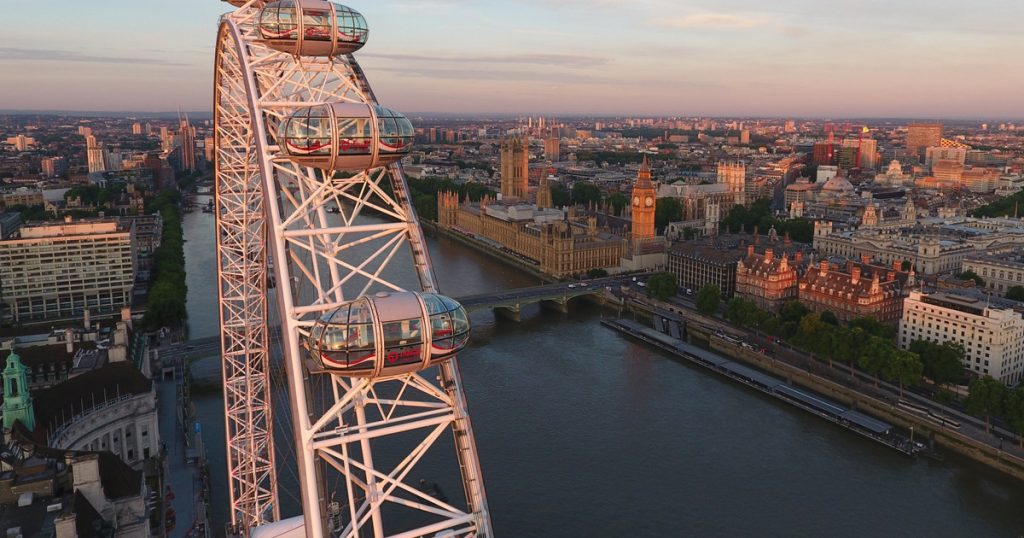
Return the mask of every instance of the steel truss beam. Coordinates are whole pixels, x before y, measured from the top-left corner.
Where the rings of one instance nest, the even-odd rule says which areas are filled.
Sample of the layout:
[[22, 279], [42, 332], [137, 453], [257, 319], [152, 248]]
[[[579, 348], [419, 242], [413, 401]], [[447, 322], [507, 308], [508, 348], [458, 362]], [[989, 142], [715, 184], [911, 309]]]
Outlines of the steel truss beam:
[[[249, 419], [247, 430], [229, 429], [229, 453], [254, 431], [270, 431], [270, 405], [256, 412], [237, 397], [253, 397], [252, 390], [266, 390], [266, 301], [256, 301], [255, 294], [265, 298], [267, 256], [273, 257], [284, 363], [289, 390], [306, 536], [461, 536], [488, 537], [492, 534], [480, 467], [456, 359], [443, 362], [434, 373], [414, 373], [388, 379], [358, 379], [329, 374], [312, 374], [307, 370], [301, 344], [315, 320], [346, 302], [371, 292], [411, 289], [437, 291], [428, 254], [400, 165], [348, 175], [327, 173], [297, 165], [279, 155], [276, 133], [280, 121], [297, 108], [329, 102], [375, 103], [375, 98], [354, 58], [299, 58], [270, 50], [257, 39], [253, 25], [260, 2], [250, 2], [222, 19], [218, 56], [237, 59], [237, 69], [218, 69], [218, 83], [232, 98], [218, 97], [218, 179], [218, 196], [228, 198], [218, 205], [222, 289], [222, 323], [226, 332], [236, 326], [247, 335], [245, 361], [230, 366], [237, 374], [229, 378], [228, 352], [240, 349], [225, 344], [225, 406]], [[443, 501], [421, 490], [411, 474], [447, 431], [452, 431], [466, 502]], [[238, 524], [250, 528], [262, 522], [241, 506], [263, 504], [242, 498], [242, 485], [231, 493]], [[229, 292], [249, 292], [248, 301], [232, 301]], [[265, 419], [266, 428], [255, 428], [254, 418]], [[276, 492], [268, 488], [272, 506], [276, 510]], [[234, 456], [241, 466], [252, 454]], [[259, 447], [272, 447], [265, 435]]]

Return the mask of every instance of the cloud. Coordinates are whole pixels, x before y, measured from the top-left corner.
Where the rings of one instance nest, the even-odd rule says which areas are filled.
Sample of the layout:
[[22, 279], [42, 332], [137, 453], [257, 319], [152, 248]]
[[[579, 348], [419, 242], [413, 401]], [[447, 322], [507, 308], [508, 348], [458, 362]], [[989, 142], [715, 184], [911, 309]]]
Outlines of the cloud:
[[459, 63], [503, 64], [537, 65], [554, 66], [570, 68], [584, 68], [599, 67], [610, 63], [607, 58], [582, 55], [560, 54], [526, 54], [482, 56], [437, 56], [406, 54], [378, 53], [361, 53], [360, 57], [375, 58], [389, 60], [418, 62]]
[[705, 12], [691, 14], [679, 17], [655, 20], [656, 25], [679, 28], [702, 29], [745, 29], [763, 26], [767, 24], [768, 20], [763, 18], [743, 16], [725, 13]]
[[72, 51], [49, 49], [27, 49], [0, 47], [0, 60], [41, 61], [92, 63], [129, 64], [163, 66], [186, 66], [187, 64], [171, 62], [156, 58], [117, 57], [85, 55]]

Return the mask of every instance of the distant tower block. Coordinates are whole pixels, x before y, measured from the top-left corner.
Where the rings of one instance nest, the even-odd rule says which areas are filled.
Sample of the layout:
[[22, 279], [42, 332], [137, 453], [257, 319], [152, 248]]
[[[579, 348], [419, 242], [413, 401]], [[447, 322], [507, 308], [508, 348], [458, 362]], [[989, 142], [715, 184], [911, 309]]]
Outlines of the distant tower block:
[[502, 141], [500, 149], [501, 193], [503, 198], [525, 199], [528, 189], [529, 159], [529, 137], [513, 136]]
[[559, 128], [553, 126], [544, 141], [545, 158], [549, 161], [557, 163], [560, 159], [560, 145]]
[[632, 191], [632, 225], [631, 236], [635, 245], [655, 238], [656, 234], [655, 223], [656, 191], [651, 180], [652, 175], [646, 155], [645, 156]]
[[539, 187], [536, 196], [536, 204], [539, 209], [547, 209], [553, 207], [551, 192], [547, 170], [542, 171]]
[[735, 205], [745, 205], [745, 182], [746, 170], [745, 163], [741, 162], [733, 162], [727, 163], [723, 161], [718, 163], [718, 183], [728, 185], [729, 191], [733, 196]]

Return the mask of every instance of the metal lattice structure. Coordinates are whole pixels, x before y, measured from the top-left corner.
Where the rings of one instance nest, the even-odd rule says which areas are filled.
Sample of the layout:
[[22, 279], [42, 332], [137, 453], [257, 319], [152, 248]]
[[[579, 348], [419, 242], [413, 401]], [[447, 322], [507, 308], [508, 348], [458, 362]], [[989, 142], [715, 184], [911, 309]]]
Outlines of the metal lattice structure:
[[[453, 356], [428, 370], [385, 376], [352, 377], [312, 367], [305, 345], [317, 320], [352, 300], [369, 294], [415, 288], [425, 292], [437, 291], [430, 261], [400, 164], [341, 173], [308, 167], [288, 159], [282, 152], [277, 133], [282, 120], [303, 107], [335, 103], [376, 104], [375, 98], [353, 55], [308, 57], [275, 50], [262, 41], [257, 27], [263, 1], [231, 1], [238, 9], [222, 18], [218, 35], [215, 86], [217, 224], [228, 458], [232, 525], [244, 536], [279, 518], [272, 428], [291, 421], [303, 517], [288, 527], [294, 536], [488, 536], [492, 535], [480, 467], [458, 366]], [[274, 278], [283, 361], [292, 413], [290, 417], [272, 417], [270, 401], [270, 351], [268, 339], [268, 278]], [[456, 455], [449, 468], [459, 470], [465, 496], [462, 503], [423, 490], [412, 471], [422, 460], [452, 455], [438, 443], [450, 430]], [[268, 259], [274, 259], [272, 274], [268, 274]]]

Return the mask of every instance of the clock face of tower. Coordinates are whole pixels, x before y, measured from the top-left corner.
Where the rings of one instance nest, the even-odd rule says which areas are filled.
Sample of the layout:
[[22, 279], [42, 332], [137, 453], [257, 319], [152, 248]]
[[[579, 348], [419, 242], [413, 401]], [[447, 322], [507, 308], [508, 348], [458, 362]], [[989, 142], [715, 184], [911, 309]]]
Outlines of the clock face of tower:
[[633, 202], [635, 206], [639, 206], [640, 204], [640, 197], [638, 196], [634, 197], [634, 198]]
[[647, 198], [646, 196], [645, 203], [646, 207], [650, 207], [653, 206], [654, 202], [654, 200], [652, 197], [648, 196]]

